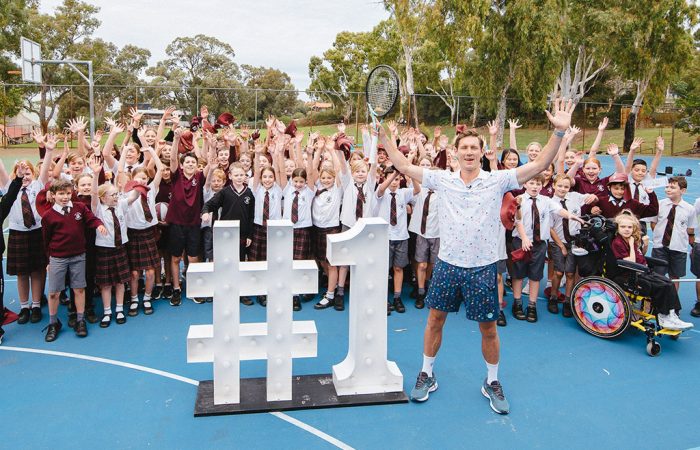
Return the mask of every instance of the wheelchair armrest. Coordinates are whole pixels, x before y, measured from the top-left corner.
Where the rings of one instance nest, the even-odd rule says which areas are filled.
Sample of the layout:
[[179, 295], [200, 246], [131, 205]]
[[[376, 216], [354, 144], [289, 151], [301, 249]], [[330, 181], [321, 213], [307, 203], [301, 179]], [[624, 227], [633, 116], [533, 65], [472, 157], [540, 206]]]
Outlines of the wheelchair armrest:
[[645, 256], [648, 266], [652, 267], [659, 266], [668, 266], [668, 262], [662, 259], [651, 257], [649, 257]]
[[649, 271], [649, 267], [639, 263], [633, 262], [626, 260], [617, 260], [616, 263], [619, 269], [623, 269], [639, 273], [646, 273]]

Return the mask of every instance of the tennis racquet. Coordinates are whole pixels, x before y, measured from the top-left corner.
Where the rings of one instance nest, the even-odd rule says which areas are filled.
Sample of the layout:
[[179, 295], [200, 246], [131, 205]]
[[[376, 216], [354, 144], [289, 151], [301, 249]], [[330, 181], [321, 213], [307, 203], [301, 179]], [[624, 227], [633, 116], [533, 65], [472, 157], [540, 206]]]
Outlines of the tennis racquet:
[[[385, 117], [391, 112], [395, 105], [399, 95], [400, 84], [398, 75], [394, 69], [386, 65], [378, 65], [371, 70], [366, 83], [365, 91], [368, 110], [376, 131], [378, 131], [380, 124], [380, 120]], [[375, 132], [372, 138], [370, 151], [369, 153], [370, 161], [373, 161], [376, 154], [378, 142], [378, 136]]]

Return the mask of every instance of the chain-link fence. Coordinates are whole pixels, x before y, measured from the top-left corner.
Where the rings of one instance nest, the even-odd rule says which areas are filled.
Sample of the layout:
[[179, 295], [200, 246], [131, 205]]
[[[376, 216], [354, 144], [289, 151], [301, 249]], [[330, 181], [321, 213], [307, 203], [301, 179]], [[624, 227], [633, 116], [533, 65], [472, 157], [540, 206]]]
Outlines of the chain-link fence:
[[[346, 133], [359, 139], [361, 126], [369, 120], [364, 93], [259, 89], [243, 87], [194, 87], [139, 85], [130, 86], [110, 85], [96, 85], [94, 89], [96, 127], [102, 127], [105, 117], [126, 117], [130, 107], [137, 107], [144, 115], [144, 122], [157, 123], [164, 108], [173, 104], [182, 112], [186, 121], [198, 114], [205, 104], [213, 117], [224, 112], [231, 112], [236, 118], [236, 127], [264, 128], [267, 115], [275, 115], [286, 123], [294, 119], [301, 130], [320, 131], [331, 135], [336, 124], [343, 120], [347, 127]], [[67, 120], [79, 116], [89, 117], [88, 90], [84, 85], [39, 86], [28, 84], [5, 84], [1, 88], [17, 90], [24, 99], [31, 99], [33, 112], [22, 111], [17, 117], [2, 116], [2, 146], [24, 145], [31, 141], [31, 131], [42, 128], [61, 132]], [[436, 94], [416, 94], [412, 99], [402, 98], [386, 120], [395, 120], [401, 124], [419, 127], [426, 135], [432, 136], [435, 126], [441, 126], [446, 134], [453, 134], [453, 124], [463, 123], [480, 128], [495, 117], [497, 99], [465, 96], [440, 96]], [[598, 123], [605, 117], [609, 119], [607, 139], [622, 144], [621, 132], [631, 105], [622, 103], [582, 101], [575, 110], [573, 121], [582, 131], [574, 142], [575, 147], [583, 149], [589, 148], [596, 135]], [[641, 150], [652, 151], [654, 136], [661, 135], [669, 141], [668, 148], [675, 153], [690, 151], [694, 146], [695, 138], [675, 129], [675, 125], [682, 116], [682, 111], [669, 104], [651, 114], [643, 112], [637, 119], [637, 133], [648, 142]], [[531, 141], [544, 141], [549, 137], [548, 122], [540, 106], [526, 105], [519, 99], [507, 99], [506, 119], [518, 119], [522, 128], [517, 131], [519, 146], [523, 147]], [[502, 147], [512, 147], [507, 123], [503, 133]]]

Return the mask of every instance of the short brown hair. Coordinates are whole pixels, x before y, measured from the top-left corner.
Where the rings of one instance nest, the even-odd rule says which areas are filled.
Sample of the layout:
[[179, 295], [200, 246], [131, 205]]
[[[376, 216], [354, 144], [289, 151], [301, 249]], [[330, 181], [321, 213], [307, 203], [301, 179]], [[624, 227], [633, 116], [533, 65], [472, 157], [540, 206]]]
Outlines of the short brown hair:
[[687, 189], [687, 181], [685, 177], [683, 176], [674, 176], [668, 178], [668, 184], [674, 183], [677, 184], [680, 189]]
[[543, 174], [537, 174], [529, 180], [527, 181], [536, 181], [542, 183], [540, 184], [544, 184], [545, 178]]
[[478, 140], [480, 148], [483, 150], [484, 146], [484, 142], [476, 129], [469, 129], [462, 132], [456, 134], [454, 146], [458, 149], [460, 141], [464, 138], [469, 137], [476, 137]]
[[69, 190], [72, 191], [73, 189], [73, 184], [70, 180], [64, 179], [58, 179], [53, 181], [49, 190], [52, 193]]

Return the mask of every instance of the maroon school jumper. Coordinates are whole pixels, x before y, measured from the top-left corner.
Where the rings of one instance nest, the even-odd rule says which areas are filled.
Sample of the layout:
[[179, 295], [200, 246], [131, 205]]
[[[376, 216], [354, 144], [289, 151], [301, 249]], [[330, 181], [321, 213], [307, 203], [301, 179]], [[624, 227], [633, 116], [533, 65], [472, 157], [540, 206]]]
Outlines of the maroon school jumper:
[[607, 185], [609, 177], [599, 178], [594, 182], [590, 182], [585, 176], [581, 177], [577, 175], [575, 178], [575, 184], [572, 191], [584, 194], [593, 194], [599, 196], [607, 196], [608, 192]]
[[86, 228], [97, 228], [104, 224], [82, 203], [78, 202], [74, 202], [68, 214], [64, 215], [51, 207], [42, 218], [42, 229], [44, 241], [48, 256], [59, 258], [66, 258], [79, 255], [86, 252]]
[[171, 172], [171, 199], [165, 221], [170, 224], [177, 224], [183, 226], [196, 227], [201, 224], [201, 212], [203, 204], [203, 189], [205, 182], [205, 175], [197, 170], [190, 179], [186, 178], [182, 168], [178, 168], [175, 172]]
[[632, 199], [627, 200], [623, 199], [614, 199], [611, 195], [603, 196], [599, 196], [597, 203], [582, 206], [582, 214], [589, 214], [592, 207], [597, 206], [601, 209], [601, 214], [607, 218], [613, 218], [623, 210], [628, 209], [632, 211], [638, 219], [656, 216], [659, 208], [656, 194], [652, 191], [649, 195], [650, 204], [646, 205]]

